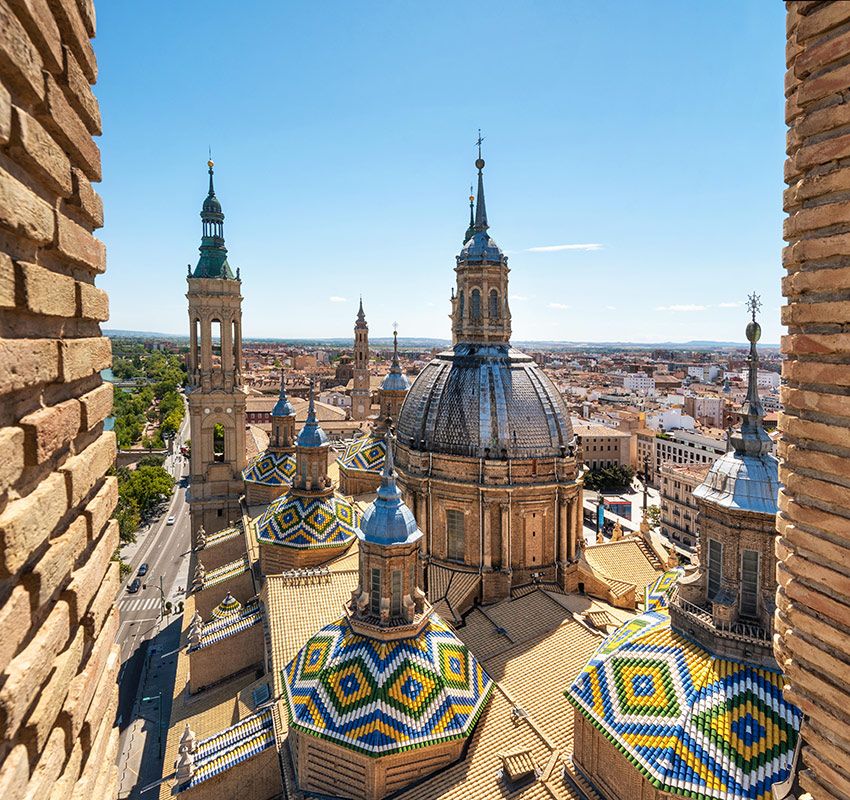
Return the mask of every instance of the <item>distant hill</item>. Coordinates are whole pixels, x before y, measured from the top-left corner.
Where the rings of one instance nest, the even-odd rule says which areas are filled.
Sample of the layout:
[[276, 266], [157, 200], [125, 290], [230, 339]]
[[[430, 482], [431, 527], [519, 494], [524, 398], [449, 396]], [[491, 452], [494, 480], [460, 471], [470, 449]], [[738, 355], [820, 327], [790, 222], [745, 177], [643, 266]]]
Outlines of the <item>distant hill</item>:
[[[638, 343], [622, 341], [604, 342], [582, 341], [520, 341], [512, 343], [519, 349], [540, 350], [538, 349], [571, 351], [578, 350], [620, 350], [624, 349], [643, 350], [663, 349], [678, 350], [747, 349], [749, 343], [711, 340], [693, 340], [685, 342], [669, 342]], [[293, 338], [247, 337], [242, 341], [254, 343], [264, 342], [290, 344], [306, 347], [351, 348], [352, 342], [351, 337], [303, 339]], [[157, 332], [105, 329], [104, 334], [110, 338], [155, 339], [188, 342], [188, 336]], [[446, 339], [399, 337], [399, 343], [403, 348], [416, 349], [428, 349], [450, 347], [450, 341]], [[370, 345], [381, 348], [392, 347], [392, 337], [370, 337]], [[779, 349], [779, 344], [759, 343], [760, 349]]]

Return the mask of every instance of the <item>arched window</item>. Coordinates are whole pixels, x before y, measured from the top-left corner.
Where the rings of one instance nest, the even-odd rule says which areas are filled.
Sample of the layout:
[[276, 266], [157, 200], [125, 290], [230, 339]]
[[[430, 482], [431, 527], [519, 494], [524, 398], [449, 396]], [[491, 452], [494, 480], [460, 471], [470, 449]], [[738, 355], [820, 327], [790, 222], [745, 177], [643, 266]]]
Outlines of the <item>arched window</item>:
[[464, 512], [450, 509], [446, 511], [447, 535], [447, 556], [448, 560], [463, 562], [465, 555], [464, 526]]
[[461, 320], [464, 318], [465, 308], [465, 299], [463, 290], [461, 290], [459, 294], [459, 317]]
[[371, 568], [370, 595], [370, 614], [375, 617], [380, 617], [381, 585], [381, 572], [379, 568]]
[[471, 293], [471, 317], [473, 321], [478, 321], [481, 317], [481, 297], [479, 289], [473, 289]]
[[193, 343], [194, 349], [192, 354], [193, 360], [193, 366], [196, 370], [200, 368], [201, 358], [201, 323], [199, 318], [195, 318], [193, 326]]
[[239, 368], [240, 363], [239, 330], [239, 324], [235, 319], [232, 322], [232, 339], [231, 339], [233, 355], [233, 365], [235, 369]]
[[221, 321], [217, 319], [213, 319], [211, 322], [211, 350], [213, 357], [218, 357], [219, 360], [217, 365], [220, 366], [220, 362], [222, 351], [222, 326]]
[[213, 428], [213, 461], [218, 462], [225, 462], [225, 433], [224, 426], [218, 422]]
[[489, 316], [492, 318], [497, 318], [500, 316], [499, 309], [499, 296], [496, 289], [492, 289], [489, 294]]

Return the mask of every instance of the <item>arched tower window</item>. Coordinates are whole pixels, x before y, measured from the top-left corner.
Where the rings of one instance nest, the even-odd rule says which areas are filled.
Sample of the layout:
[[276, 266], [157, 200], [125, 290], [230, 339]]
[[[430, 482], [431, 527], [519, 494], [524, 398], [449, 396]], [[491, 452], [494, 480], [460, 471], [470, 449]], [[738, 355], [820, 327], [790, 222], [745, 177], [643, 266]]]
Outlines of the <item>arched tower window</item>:
[[201, 323], [199, 318], [195, 318], [193, 325], [193, 331], [194, 335], [192, 345], [193, 343], [194, 349], [192, 354], [193, 360], [193, 366], [196, 370], [200, 368], [201, 360]]
[[492, 289], [489, 294], [489, 316], [492, 318], [497, 318], [500, 316], [499, 311], [499, 297], [497, 289]]
[[379, 568], [372, 568], [370, 579], [370, 614], [375, 617], [380, 617], [381, 586], [381, 572]]
[[463, 561], [465, 556], [464, 519], [464, 513], [458, 510], [448, 509], [446, 512], [447, 534], [447, 556], [448, 560], [457, 561]]
[[462, 289], [459, 293], [459, 317], [461, 320], [464, 318], [465, 308], [465, 299], [464, 292]]
[[225, 433], [224, 426], [218, 422], [213, 428], [212, 440], [213, 446], [213, 461], [218, 462], [225, 462]]
[[213, 356], [219, 358], [219, 366], [222, 353], [222, 326], [221, 321], [217, 319], [213, 319], [211, 322], [211, 351]]
[[473, 289], [471, 293], [471, 317], [473, 321], [478, 321], [481, 317], [481, 297], [479, 289]]

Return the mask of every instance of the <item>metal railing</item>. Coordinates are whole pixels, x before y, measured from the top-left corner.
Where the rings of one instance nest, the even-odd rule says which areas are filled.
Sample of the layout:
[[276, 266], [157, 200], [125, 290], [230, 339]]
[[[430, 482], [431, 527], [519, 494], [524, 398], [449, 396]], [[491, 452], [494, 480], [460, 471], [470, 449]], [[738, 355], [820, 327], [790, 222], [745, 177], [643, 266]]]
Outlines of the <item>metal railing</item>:
[[669, 603], [684, 613], [702, 627], [721, 637], [732, 638], [757, 644], [766, 644], [771, 642], [770, 633], [760, 625], [737, 621], [732, 623], [718, 623], [707, 609], [697, 605], [680, 597], [677, 589], [670, 598]]

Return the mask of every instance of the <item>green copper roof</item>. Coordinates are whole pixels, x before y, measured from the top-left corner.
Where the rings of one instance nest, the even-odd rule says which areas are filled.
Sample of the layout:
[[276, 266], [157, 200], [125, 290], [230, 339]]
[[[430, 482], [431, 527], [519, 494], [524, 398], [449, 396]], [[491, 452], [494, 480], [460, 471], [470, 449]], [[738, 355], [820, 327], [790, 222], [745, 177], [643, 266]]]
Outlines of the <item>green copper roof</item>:
[[193, 278], [215, 278], [234, 279], [234, 274], [227, 261], [227, 250], [224, 243], [223, 227], [224, 217], [220, 203], [215, 194], [213, 179], [213, 163], [210, 159], [208, 163], [209, 171], [209, 190], [202, 206], [201, 216], [203, 233], [200, 248], [200, 258], [193, 274]]

